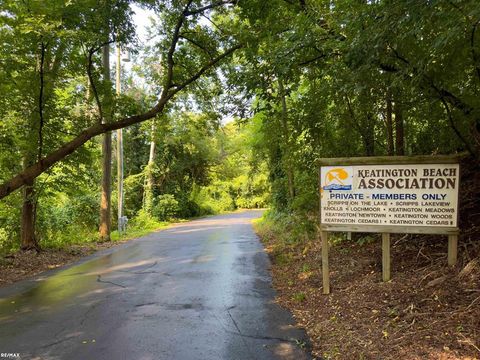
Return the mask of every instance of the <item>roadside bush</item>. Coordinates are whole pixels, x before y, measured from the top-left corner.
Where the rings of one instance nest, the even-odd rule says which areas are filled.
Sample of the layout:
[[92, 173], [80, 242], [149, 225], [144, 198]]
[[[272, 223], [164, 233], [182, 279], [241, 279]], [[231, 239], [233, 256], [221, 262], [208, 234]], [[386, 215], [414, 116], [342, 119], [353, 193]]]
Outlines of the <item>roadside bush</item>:
[[16, 250], [19, 248], [20, 236], [20, 224], [18, 220], [20, 218], [21, 204], [18, 191], [14, 196], [8, 197], [0, 202], [0, 254], [6, 254]]
[[230, 193], [229, 184], [218, 181], [209, 186], [200, 187], [194, 192], [192, 192], [192, 200], [197, 203], [202, 212], [198, 215], [221, 213], [220, 212], [233, 210], [236, 208], [235, 203]]
[[307, 216], [303, 214], [292, 212], [282, 212], [275, 210], [270, 210], [265, 213], [260, 222], [260, 226], [264, 229], [268, 229], [268, 232], [271, 233], [271, 237], [275, 238], [278, 241], [285, 244], [291, 244], [309, 240], [315, 237], [317, 233], [317, 220], [315, 215]]
[[143, 209], [140, 209], [137, 214], [129, 223], [127, 227], [127, 229], [148, 229], [157, 227], [158, 223], [158, 221], [151, 216]]
[[153, 214], [156, 219], [164, 221], [175, 217], [178, 215], [179, 207], [179, 202], [175, 199], [174, 195], [168, 194], [164, 194], [158, 196], [155, 201], [153, 210]]
[[95, 241], [98, 238], [96, 232], [98, 228], [98, 195], [92, 192], [86, 192], [83, 194], [69, 196], [63, 193], [56, 193], [47, 197], [41, 198], [37, 210], [37, 236], [42, 247], [49, 248], [59, 248], [66, 244], [83, 243]]
[[9, 252], [11, 247], [12, 247], [12, 243], [8, 235], [8, 233], [5, 229], [1, 228], [0, 229], [0, 254], [3, 253], [7, 253]]

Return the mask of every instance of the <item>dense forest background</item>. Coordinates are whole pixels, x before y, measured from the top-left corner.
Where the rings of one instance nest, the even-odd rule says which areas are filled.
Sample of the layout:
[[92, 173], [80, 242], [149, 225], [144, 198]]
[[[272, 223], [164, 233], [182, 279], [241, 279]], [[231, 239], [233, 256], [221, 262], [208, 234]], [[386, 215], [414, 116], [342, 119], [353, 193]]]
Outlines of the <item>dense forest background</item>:
[[[116, 136], [109, 131], [124, 127], [125, 211], [130, 228], [152, 228], [169, 219], [192, 217], [240, 208], [271, 207], [270, 217], [299, 239], [315, 234], [318, 204], [316, 159], [324, 157], [467, 153], [473, 177], [478, 171], [480, 138], [480, 9], [476, 0], [390, 1], [340, 1], [248, 0], [211, 2], [174, 0], [170, 1], [19, 1], [4, 0], [0, 9], [0, 195], [0, 248], [2, 252], [95, 240], [110, 239], [110, 227], [116, 229], [116, 159], [115, 154]], [[147, 41], [139, 42], [132, 16], [132, 4], [154, 11]], [[114, 46], [129, 49], [136, 63], [120, 73], [122, 89], [115, 94]], [[463, 221], [474, 223], [470, 213]]]

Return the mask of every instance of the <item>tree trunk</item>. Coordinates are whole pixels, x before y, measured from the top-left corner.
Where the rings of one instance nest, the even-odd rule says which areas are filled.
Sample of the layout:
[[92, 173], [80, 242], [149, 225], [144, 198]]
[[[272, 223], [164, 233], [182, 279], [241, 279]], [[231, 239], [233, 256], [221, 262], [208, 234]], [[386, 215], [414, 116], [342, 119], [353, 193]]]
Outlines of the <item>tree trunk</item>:
[[295, 196], [294, 175], [291, 156], [290, 147], [288, 124], [288, 114], [286, 100], [286, 96], [284, 87], [283, 82], [280, 77], [278, 81], [279, 85], [279, 90], [282, 108], [282, 117], [281, 115], [283, 133], [285, 141], [284, 149], [282, 157], [282, 160], [285, 165], [285, 171], [287, 175], [288, 185], [288, 191], [290, 200], [293, 200]]
[[404, 142], [404, 128], [403, 111], [402, 107], [400, 103], [397, 98], [394, 104], [395, 122], [395, 146], [396, 154], [401, 156], [405, 155]]
[[149, 158], [146, 170], [147, 171], [146, 175], [146, 179], [144, 193], [144, 206], [145, 210], [148, 214], [152, 215], [153, 210], [153, 206], [154, 192], [153, 194], [154, 183], [153, 168], [155, 160], [155, 146], [156, 148], [155, 139], [155, 124], [156, 123], [152, 122], [151, 133], [151, 138], [150, 147]]
[[[101, 204], [100, 202], [100, 217], [99, 236], [101, 241], [110, 241], [111, 225], [111, 175], [112, 167], [111, 163], [112, 159], [112, 141], [111, 132], [109, 131], [104, 134], [102, 146], [102, 154], [103, 158], [102, 165]], [[104, 82], [109, 86], [110, 86], [109, 45], [105, 45], [103, 49], [103, 68]], [[102, 119], [103, 123], [109, 123], [111, 115], [111, 97], [109, 94], [110, 92], [107, 88], [104, 104], [104, 118]]]
[[480, 132], [479, 132], [475, 130], [475, 126], [473, 126], [472, 134], [473, 140], [473, 144], [470, 143], [460, 132], [455, 124], [451, 124], [450, 128], [451, 127], [457, 136], [462, 142], [467, 152], [471, 155], [477, 159], [477, 161], [480, 161]]
[[[37, 161], [41, 160], [43, 147], [44, 108], [46, 99], [51, 95], [53, 87], [54, 74], [52, 74], [52, 82], [46, 82], [45, 72], [45, 68], [49, 66], [50, 53], [43, 42], [41, 45], [41, 52], [38, 57], [38, 61], [36, 71], [38, 75], [39, 87], [38, 92], [34, 95], [37, 99], [38, 107], [34, 109], [29, 118], [29, 127], [28, 138], [30, 145], [24, 153], [23, 168], [26, 169]], [[31, 179], [25, 186], [22, 193], [23, 199], [21, 219], [21, 250], [40, 250], [36, 236], [36, 230], [35, 226], [37, 201], [35, 187], [35, 180]], [[35, 148], [33, 144], [37, 145]]]
[[386, 125], [387, 147], [387, 153], [389, 156], [393, 156], [395, 152], [394, 151], [394, 144], [393, 129], [392, 106], [392, 101], [391, 94], [390, 90], [387, 90], [386, 97]]
[[479, 115], [477, 111], [477, 116], [476, 116], [472, 125], [472, 131], [474, 142], [474, 148], [475, 150], [469, 152], [473, 152], [477, 158], [478, 159], [480, 159], [480, 113]]
[[364, 144], [365, 148], [366, 156], [374, 156], [375, 154], [375, 119], [371, 112], [367, 112], [366, 117], [365, 116], [366, 121], [364, 125], [364, 129], [365, 129], [363, 138], [364, 140]]
[[[35, 225], [37, 205], [35, 186], [35, 179], [33, 179], [24, 186], [22, 193], [23, 203], [22, 202], [21, 224], [21, 228], [20, 232], [21, 236], [21, 250], [40, 250], [36, 236], [36, 229]], [[24, 168], [26, 168], [35, 162], [35, 155], [34, 155], [36, 148], [31, 148], [26, 151], [24, 155], [23, 164]], [[29, 140], [33, 143], [38, 143], [38, 134], [36, 126], [39, 122], [35, 123], [35, 116], [29, 134]]]
[[111, 170], [112, 148], [112, 144], [111, 131], [104, 134], [102, 146], [103, 161], [102, 164], [102, 181], [101, 192], [100, 215], [100, 220], [99, 235], [101, 241], [110, 241], [111, 225]]
[[21, 229], [21, 250], [40, 250], [35, 233], [35, 227], [36, 205], [35, 198], [34, 179], [24, 186], [23, 193], [23, 204], [22, 208]]

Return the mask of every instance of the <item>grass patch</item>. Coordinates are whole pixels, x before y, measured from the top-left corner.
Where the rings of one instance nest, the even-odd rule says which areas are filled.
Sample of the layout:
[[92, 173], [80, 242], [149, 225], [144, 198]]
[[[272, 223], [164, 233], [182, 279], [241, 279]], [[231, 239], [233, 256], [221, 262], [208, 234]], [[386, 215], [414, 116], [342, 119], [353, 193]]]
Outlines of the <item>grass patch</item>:
[[147, 235], [152, 232], [168, 228], [173, 222], [157, 222], [147, 227], [134, 227], [128, 228], [127, 226], [127, 231], [121, 234], [116, 230], [111, 233], [111, 241], [119, 241], [128, 240], [140, 237]]
[[301, 302], [305, 300], [306, 300], [306, 294], [303, 292], [298, 292], [293, 295], [293, 300], [297, 302]]

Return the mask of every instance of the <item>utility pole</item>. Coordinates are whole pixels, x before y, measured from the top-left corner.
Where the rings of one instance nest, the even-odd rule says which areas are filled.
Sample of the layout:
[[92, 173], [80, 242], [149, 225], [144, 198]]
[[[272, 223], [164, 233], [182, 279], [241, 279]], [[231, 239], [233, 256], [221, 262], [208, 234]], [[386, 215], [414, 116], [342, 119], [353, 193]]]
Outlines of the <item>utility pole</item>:
[[[118, 231], [120, 235], [124, 230], [123, 206], [124, 198], [123, 184], [124, 172], [123, 149], [123, 130], [118, 128], [117, 133], [117, 179], [118, 201]], [[121, 93], [121, 49], [118, 43], [116, 49], [117, 54], [116, 71], [116, 92], [117, 98]]]

